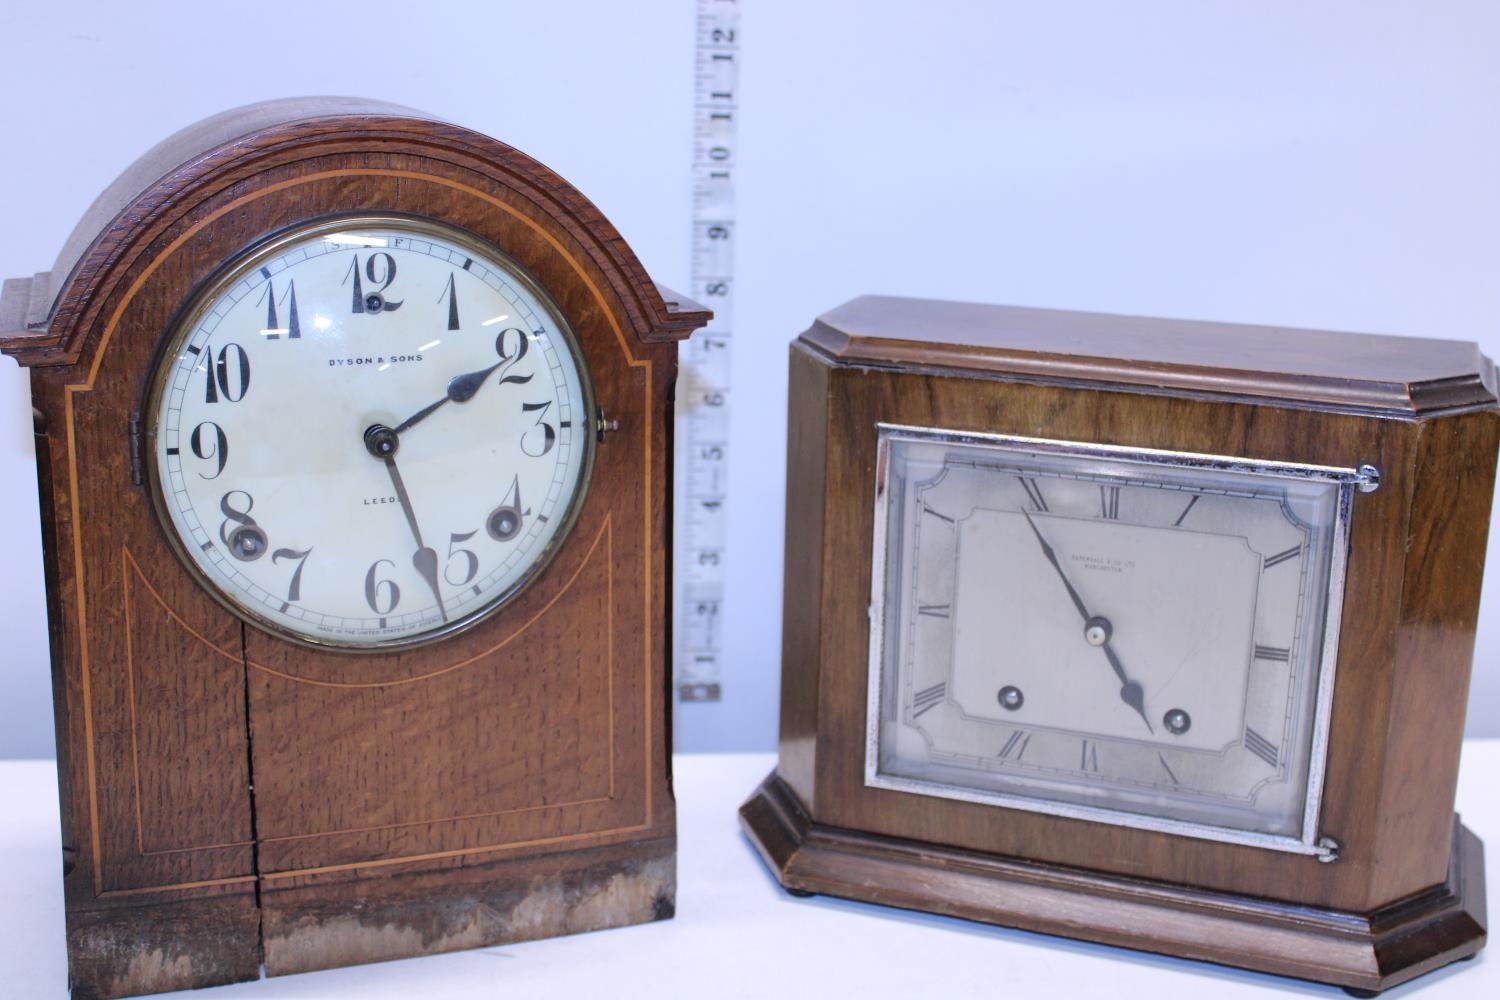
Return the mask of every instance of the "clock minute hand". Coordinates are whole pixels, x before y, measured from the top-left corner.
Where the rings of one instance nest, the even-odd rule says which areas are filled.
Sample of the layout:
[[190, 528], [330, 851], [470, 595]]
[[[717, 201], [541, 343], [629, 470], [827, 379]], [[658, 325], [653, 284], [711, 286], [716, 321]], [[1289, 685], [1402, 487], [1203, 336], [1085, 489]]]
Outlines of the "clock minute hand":
[[1080, 596], [1067, 578], [1061, 567], [1055, 552], [1043, 537], [1031, 517], [1029, 512], [1022, 511], [1042, 550], [1061, 580], [1075, 606], [1086, 624], [1092, 620], [1092, 616]]
[[[1044, 554], [1055, 570], [1085, 623], [1086, 629], [1085, 636], [1090, 643], [1098, 645], [1102, 648], [1111, 667], [1122, 685], [1119, 693], [1121, 700], [1139, 714], [1150, 732], [1154, 734], [1154, 729], [1144, 709], [1144, 691], [1139, 683], [1130, 679], [1117, 654], [1109, 643], [1109, 638], [1112, 628], [1108, 622], [1091, 615], [1087, 607], [1064, 573], [1054, 550], [1041, 534], [1028, 511], [1022, 511]], [[1096, 634], [1102, 637], [1097, 641], [1092, 637]]]
[[388, 455], [383, 459], [397, 495], [398, 501], [405, 515], [418, 547], [412, 558], [413, 566], [428, 584], [436, 599], [441, 618], [445, 623], [448, 619], [437, 577], [437, 554], [433, 549], [425, 545], [404, 482], [396, 465], [394, 455]]
[[377, 424], [367, 429], [364, 436], [367, 450], [384, 463], [404, 515], [418, 547], [412, 558], [412, 565], [434, 593], [442, 621], [448, 621], [438, 578], [438, 557], [435, 551], [424, 543], [409, 495], [395, 460], [395, 454], [399, 444], [399, 438], [395, 431]]

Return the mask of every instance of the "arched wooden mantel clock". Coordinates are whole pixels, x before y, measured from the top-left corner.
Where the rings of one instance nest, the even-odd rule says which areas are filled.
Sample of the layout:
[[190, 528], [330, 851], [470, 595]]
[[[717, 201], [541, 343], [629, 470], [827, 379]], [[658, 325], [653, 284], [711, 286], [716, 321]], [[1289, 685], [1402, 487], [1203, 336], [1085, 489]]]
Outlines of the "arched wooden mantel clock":
[[662, 919], [674, 912], [675, 839], [666, 718], [671, 419], [677, 342], [708, 320], [708, 312], [654, 285], [618, 233], [578, 191], [536, 161], [497, 141], [403, 108], [344, 98], [260, 103], [197, 123], [144, 155], [90, 208], [50, 272], [6, 283], [0, 306], [0, 348], [31, 369], [57, 714], [70, 974], [74, 997], [124, 996], [302, 971]]

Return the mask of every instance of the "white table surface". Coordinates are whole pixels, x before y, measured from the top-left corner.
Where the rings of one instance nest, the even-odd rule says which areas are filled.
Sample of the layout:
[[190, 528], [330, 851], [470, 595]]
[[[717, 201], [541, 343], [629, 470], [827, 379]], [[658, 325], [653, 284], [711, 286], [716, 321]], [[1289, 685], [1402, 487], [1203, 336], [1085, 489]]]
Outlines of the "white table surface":
[[[671, 921], [591, 934], [244, 983], [175, 996], [232, 1000], [519, 998], [819, 997], [823, 998], [1038, 997], [1244, 998], [1291, 995], [1343, 998], [1336, 988], [825, 897], [795, 899], [781, 890], [739, 830], [736, 808], [775, 763], [772, 754], [710, 755], [679, 755], [675, 761], [680, 833], [678, 911]], [[49, 761], [0, 762], [0, 998], [65, 998], [66, 960], [54, 765]], [[1487, 881], [1489, 899], [1500, 903], [1500, 740], [1466, 742], [1457, 803], [1467, 825], [1492, 846]], [[1500, 956], [1481, 952], [1477, 959], [1449, 967], [1383, 994], [1390, 998], [1500, 997]]]

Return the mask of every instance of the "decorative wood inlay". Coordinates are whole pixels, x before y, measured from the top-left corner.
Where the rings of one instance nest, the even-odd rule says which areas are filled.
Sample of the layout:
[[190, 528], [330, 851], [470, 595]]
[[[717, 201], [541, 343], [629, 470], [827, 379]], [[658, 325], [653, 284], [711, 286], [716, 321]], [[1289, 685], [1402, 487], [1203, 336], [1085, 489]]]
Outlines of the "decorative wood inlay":
[[612, 525], [611, 517], [606, 516], [599, 530], [590, 544], [588, 552], [572, 575], [541, 608], [513, 632], [486, 649], [461, 660], [413, 677], [367, 682], [340, 682], [326, 681], [294, 675], [254, 661], [247, 663], [251, 668], [295, 683], [334, 688], [383, 688], [429, 680], [480, 662], [520, 638], [570, 592], [576, 582], [590, 565], [601, 544], [608, 546]]
[[[154, 610], [179, 627], [196, 641], [240, 668], [241, 658], [220, 647], [187, 625], [162, 599], [158, 591], [153, 587], [129, 549], [122, 546], [122, 590], [125, 621], [125, 643], [126, 675], [130, 713], [130, 736], [135, 793], [135, 831], [138, 854], [146, 857], [249, 845], [251, 841], [239, 840], [150, 849], [145, 846], [145, 826], [142, 814], [143, 797], [141, 784], [139, 707], [137, 703], [135, 653], [136, 638], [134, 626], [133, 593], [136, 585], [143, 589], [155, 605]], [[183, 767], [192, 767], [191, 762], [179, 758], [174, 762]]]
[[[568, 183], [511, 147], [410, 110], [350, 99], [300, 99], [238, 109], [183, 131], [146, 154], [91, 206], [51, 270], [0, 289], [0, 348], [31, 368], [58, 711], [63, 834], [74, 861], [65, 877], [71, 983], [98, 997], [253, 979], [261, 962], [273, 972], [485, 943], [658, 918], [672, 911], [674, 842], [665, 732], [664, 585], [670, 485], [670, 397], [677, 341], [708, 320], [707, 310], [653, 283], [616, 230]], [[552, 296], [575, 334], [596, 402], [620, 429], [593, 453], [593, 483], [553, 561], [498, 612], [427, 645], [350, 654], [284, 642], [238, 620], [180, 564], [153, 506], [153, 467], [139, 419], [162, 345], [184, 307], [223, 267], [286, 226], [355, 211], [435, 220], [502, 250]], [[614, 885], [628, 878], [640, 899], [612, 914], [586, 916], [549, 904], [523, 927], [507, 921], [410, 945], [324, 947], [341, 921], [408, 919], [417, 911], [467, 928], [475, 901]], [[120, 955], [161, 954], [162, 976], [122, 969]]]

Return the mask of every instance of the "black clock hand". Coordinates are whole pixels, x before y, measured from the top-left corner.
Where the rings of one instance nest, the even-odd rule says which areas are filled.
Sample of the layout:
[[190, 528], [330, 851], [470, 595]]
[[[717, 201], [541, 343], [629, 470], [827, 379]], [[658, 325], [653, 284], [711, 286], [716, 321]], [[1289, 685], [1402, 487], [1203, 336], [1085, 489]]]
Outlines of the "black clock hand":
[[1112, 667], [1122, 683], [1120, 694], [1122, 701], [1135, 710], [1142, 718], [1151, 733], [1154, 734], [1154, 730], [1144, 708], [1144, 692], [1142, 686], [1137, 682], [1129, 679], [1117, 655], [1106, 639], [1102, 647]]
[[[1153, 735], [1154, 730], [1144, 708], [1144, 692], [1142, 686], [1129, 678], [1118, 656], [1109, 643], [1111, 627], [1107, 621], [1095, 618], [1089, 611], [1082, 599], [1067, 578], [1053, 549], [1045, 540], [1028, 512], [1022, 511], [1045, 555], [1057, 573], [1086, 626], [1086, 639], [1092, 644], [1099, 645], [1103, 650], [1113, 671], [1121, 682], [1120, 699], [1139, 714]], [[1099, 641], [1095, 642], [1094, 635], [1100, 636]]]
[[384, 463], [393, 485], [399, 503], [418, 547], [412, 558], [413, 566], [426, 582], [435, 596], [441, 617], [444, 622], [448, 620], [438, 579], [438, 554], [424, 543], [408, 492], [395, 460], [399, 439], [393, 430], [377, 424], [367, 429], [364, 436], [367, 449]]
[[[504, 330], [496, 340], [495, 348], [501, 359], [487, 368], [455, 376], [448, 383], [445, 396], [418, 411], [394, 428], [394, 433], [399, 435], [417, 424], [449, 402], [465, 403], [472, 398], [495, 371], [518, 362], [525, 354], [527, 341], [524, 334], [519, 342], [521, 346], [513, 357], [507, 357], [504, 352]], [[510, 376], [514, 380], [522, 383], [530, 381], [531, 376]]]
[[450, 401], [462, 403], [470, 400], [491, 374], [507, 362], [503, 360], [485, 369], [456, 376], [449, 381], [445, 396], [418, 411], [393, 429], [395, 433], [399, 435], [417, 424]]
[[437, 553], [425, 545], [403, 480], [395, 462], [394, 455], [388, 455], [383, 459], [397, 495], [398, 501], [405, 515], [418, 547], [412, 558], [413, 566], [428, 584], [434, 595], [443, 621], [448, 621], [437, 575]]
[[1044, 554], [1057, 573], [1074, 604], [1086, 624], [1091, 621], [1092, 617], [1081, 598], [1063, 572], [1055, 552], [1042, 536], [1033, 521], [1029, 512], [1023, 511], [1025, 517], [1040, 545]]

